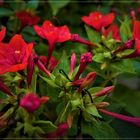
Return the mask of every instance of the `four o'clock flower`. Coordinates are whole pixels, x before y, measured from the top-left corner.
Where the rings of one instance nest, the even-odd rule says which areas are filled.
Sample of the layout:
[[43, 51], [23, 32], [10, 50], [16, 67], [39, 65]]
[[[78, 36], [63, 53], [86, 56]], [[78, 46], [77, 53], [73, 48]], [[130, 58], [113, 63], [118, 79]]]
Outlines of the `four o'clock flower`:
[[6, 28], [4, 27], [3, 27], [0, 32], [0, 43], [2, 41], [5, 36], [6, 32]]
[[99, 109], [100, 112], [107, 115], [111, 116], [117, 119], [119, 119], [123, 121], [131, 123], [139, 127], [140, 127], [140, 117], [132, 117], [120, 114], [119, 114], [112, 112], [102, 109]]
[[27, 44], [23, 39], [21, 35], [16, 34], [16, 35], [13, 36], [9, 43], [10, 44], [0, 43], [0, 74], [3, 74], [9, 72], [17, 72], [17, 71], [25, 69], [28, 63], [28, 60], [32, 52], [33, 43], [31, 43]]
[[74, 81], [79, 79], [80, 74], [83, 72], [86, 67], [88, 63], [92, 62], [92, 54], [89, 52], [85, 52], [87, 53], [83, 53], [80, 58], [80, 64], [77, 74], [75, 76]]
[[21, 26], [18, 32], [22, 31], [22, 29], [26, 26], [30, 26], [35, 25], [39, 22], [40, 18], [37, 16], [32, 14], [31, 12], [27, 11], [19, 11], [15, 13], [17, 17], [21, 22]]
[[113, 13], [111, 13], [104, 15], [100, 12], [96, 11], [94, 12], [92, 12], [88, 15], [90, 16], [84, 16], [82, 17], [82, 21], [88, 25], [99, 31], [103, 31], [101, 30], [106, 27], [111, 24], [112, 24], [113, 20], [114, 22], [115, 14]]
[[55, 44], [55, 43], [60, 42], [64, 42], [70, 39], [71, 37], [70, 31], [69, 30], [67, 26], [66, 25], [58, 27], [54, 26], [50, 21], [47, 20], [43, 23], [42, 27], [40, 27], [37, 25], [34, 26], [34, 29], [37, 34], [41, 37], [47, 40], [49, 44], [48, 52], [47, 67], [49, 64], [49, 62], [51, 58], [53, 50], [54, 50]]
[[120, 37], [119, 30], [118, 26], [115, 24], [110, 25], [107, 29], [106, 29], [102, 32], [104, 36], [108, 36], [111, 32], [113, 39], [120, 41]]

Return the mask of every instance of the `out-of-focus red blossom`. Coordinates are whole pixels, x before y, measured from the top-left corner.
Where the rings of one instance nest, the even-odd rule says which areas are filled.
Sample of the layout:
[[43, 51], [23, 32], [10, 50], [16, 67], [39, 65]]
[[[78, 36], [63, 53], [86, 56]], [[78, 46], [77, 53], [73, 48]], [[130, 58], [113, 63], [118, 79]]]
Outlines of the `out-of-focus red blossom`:
[[107, 115], [114, 117], [114, 118], [122, 120], [133, 124], [139, 127], [140, 127], [140, 117], [132, 117], [120, 114], [119, 114], [112, 112], [102, 109], [99, 109], [99, 111]]
[[22, 99], [21, 98], [19, 105], [20, 103], [20, 106], [27, 110], [29, 113], [32, 113], [38, 109], [40, 105], [40, 98], [34, 93], [28, 93], [24, 95]]
[[2, 41], [5, 36], [6, 32], [6, 28], [4, 27], [3, 27], [0, 32], [0, 43]]
[[44, 96], [43, 95], [40, 99], [40, 103], [43, 104], [47, 102], [48, 102], [49, 98], [50, 97]]
[[77, 74], [75, 76], [74, 81], [79, 79], [80, 74], [83, 72], [86, 67], [88, 63], [92, 62], [92, 54], [89, 52], [85, 52], [87, 53], [83, 53], [80, 58], [80, 64]]
[[120, 35], [118, 26], [116, 24], [112, 24], [112, 25], [108, 27], [108, 28], [103, 31], [103, 35], [107, 37], [111, 32], [113, 39], [120, 41]]
[[16, 35], [13, 36], [9, 43], [10, 44], [0, 43], [0, 74], [3, 74], [9, 72], [15, 72], [23, 69], [26, 68], [27, 64], [28, 64], [28, 60], [32, 52], [33, 44], [31, 43], [27, 44], [23, 39], [21, 35], [16, 34]]
[[24, 27], [28, 25], [30, 26], [35, 25], [39, 22], [40, 18], [38, 16], [34, 15], [30, 12], [24, 11], [20, 11], [16, 12], [16, 14], [17, 18], [21, 21], [22, 27]]
[[108, 25], [112, 24], [113, 20], [114, 22], [115, 14], [113, 13], [111, 13], [104, 15], [101, 13], [97, 11], [93, 12], [92, 12], [88, 15], [90, 16], [83, 16], [82, 19], [83, 22], [99, 31], [103, 30], [101, 29], [107, 27]]
[[57, 138], [61, 137], [65, 134], [66, 134], [69, 128], [68, 124], [66, 123], [63, 123], [59, 124], [59, 125], [56, 131], [54, 132], [49, 133], [47, 134], [47, 138]]
[[[60, 61], [56, 60], [52, 55], [49, 62], [47, 69], [48, 67], [48, 70], [53, 71], [56, 66], [57, 66], [59, 62]], [[41, 62], [45, 65], [47, 64], [47, 61], [48, 57], [44, 56], [40, 56], [39, 58]]]
[[134, 20], [133, 25], [133, 37], [135, 41], [135, 47], [138, 54], [140, 54], [140, 21], [136, 20]]
[[133, 21], [134, 20], [136, 19], [136, 14], [135, 10], [131, 10], [130, 13], [130, 15]]
[[0, 6], [3, 6], [4, 2], [4, 0], [0, 0]]
[[47, 40], [49, 44], [48, 53], [47, 66], [49, 63], [50, 59], [52, 55], [53, 49], [54, 51], [55, 43], [60, 42], [64, 42], [71, 39], [71, 35], [69, 30], [67, 26], [66, 25], [58, 27], [54, 26], [50, 21], [46, 20], [45, 22], [44, 20], [42, 27], [40, 27], [37, 25], [34, 26], [34, 29], [37, 34], [42, 38]]
[[95, 92], [95, 96], [99, 96], [97, 97], [103, 96], [113, 91], [114, 87], [115, 86], [110, 86], [103, 88], [103, 89], [96, 93]]

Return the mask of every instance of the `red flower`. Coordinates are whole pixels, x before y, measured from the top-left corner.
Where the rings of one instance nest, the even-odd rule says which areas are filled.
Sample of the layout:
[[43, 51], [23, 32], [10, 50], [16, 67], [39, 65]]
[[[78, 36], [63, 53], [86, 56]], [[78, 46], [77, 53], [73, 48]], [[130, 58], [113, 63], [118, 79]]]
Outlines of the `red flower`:
[[39, 21], [40, 20], [39, 17], [34, 15], [29, 12], [25, 11], [18, 11], [20, 12], [16, 12], [16, 15], [21, 22], [22, 26], [24, 26], [24, 27], [28, 25], [31, 26], [37, 24]]
[[102, 109], [99, 109], [99, 111], [107, 115], [114, 117], [114, 118], [122, 120], [133, 124], [139, 127], [140, 127], [140, 117], [132, 117], [120, 114], [114, 113], [115, 112], [110, 112], [106, 110]]
[[92, 12], [88, 15], [90, 16], [84, 16], [82, 17], [82, 21], [88, 25], [93, 27], [94, 28], [99, 31], [101, 31], [102, 27], [106, 27], [112, 23], [115, 17], [114, 13], [110, 13], [106, 15], [103, 15], [102, 13], [95, 11], [96, 12]]
[[24, 108], [30, 113], [32, 113], [38, 109], [40, 105], [40, 99], [36, 94], [32, 93], [27, 93], [27, 95], [26, 93], [20, 101], [20, 106]]
[[24, 41], [21, 35], [17, 35], [17, 34], [13, 36], [9, 43], [10, 44], [1, 43], [0, 46], [0, 74], [3, 74], [9, 72], [15, 72], [23, 69], [27, 66], [28, 62], [28, 58], [30, 57], [32, 50], [33, 45], [32, 43], [28, 44]]
[[136, 20], [133, 22], [133, 38], [136, 40], [140, 40], [140, 21]]
[[118, 40], [120, 40], [119, 28], [118, 27], [116, 24], [112, 24], [112, 25], [108, 27], [108, 28], [103, 31], [103, 35], [107, 37], [111, 32], [113, 39]]
[[92, 54], [89, 52], [82, 54], [80, 60], [80, 65], [77, 73], [74, 79], [74, 81], [79, 79], [80, 74], [83, 72], [86, 67], [88, 63], [92, 62]]
[[6, 32], [6, 28], [4, 26], [0, 32], [0, 43], [2, 41], [5, 36]]
[[55, 43], [59, 42], [63, 42], [68, 40], [71, 39], [71, 35], [69, 30], [67, 26], [63, 26], [59, 27], [54, 26], [50, 21], [46, 20], [43, 24], [42, 27], [40, 27], [37, 25], [34, 26], [34, 29], [39, 36], [47, 40], [49, 44], [48, 53], [47, 65], [48, 65], [53, 52]]

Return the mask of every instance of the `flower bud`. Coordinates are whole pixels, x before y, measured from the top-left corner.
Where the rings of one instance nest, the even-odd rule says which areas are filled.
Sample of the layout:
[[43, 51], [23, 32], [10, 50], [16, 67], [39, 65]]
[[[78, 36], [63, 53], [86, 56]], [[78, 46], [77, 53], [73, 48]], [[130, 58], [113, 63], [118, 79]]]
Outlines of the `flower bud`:
[[86, 67], [88, 63], [92, 62], [92, 54], [89, 52], [85, 52], [87, 53], [82, 54], [80, 60], [80, 65], [77, 73], [74, 79], [74, 81], [78, 79], [79, 79], [80, 74], [83, 72]]
[[112, 92], [112, 91], [114, 88], [114, 86], [110, 86], [103, 88], [103, 89], [96, 93], [95, 92], [95, 96], [99, 96], [97, 97], [103, 96], [111, 92]]
[[22, 99], [21, 98], [19, 105], [20, 103], [20, 106], [27, 110], [29, 113], [32, 113], [38, 109], [40, 105], [40, 99], [36, 94], [32, 93], [28, 93], [24, 95]]

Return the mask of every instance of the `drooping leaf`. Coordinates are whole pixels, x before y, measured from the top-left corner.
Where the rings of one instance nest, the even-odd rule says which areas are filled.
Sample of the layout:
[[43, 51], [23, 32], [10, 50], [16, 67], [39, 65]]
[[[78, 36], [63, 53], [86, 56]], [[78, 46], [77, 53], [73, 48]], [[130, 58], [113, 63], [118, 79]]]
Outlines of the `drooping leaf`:
[[49, 0], [48, 1], [48, 2], [50, 5], [51, 6], [53, 15], [56, 15], [59, 11], [59, 10], [67, 5], [70, 1], [70, 0], [61, 1]]
[[121, 23], [120, 29], [120, 33], [122, 41], [124, 42], [131, 38], [132, 36], [132, 34], [130, 28], [130, 20], [126, 17], [124, 21], [124, 22]]
[[11, 16], [13, 13], [14, 12], [9, 9], [3, 8], [1, 6], [0, 11], [0, 17], [7, 16]]
[[90, 27], [86, 25], [85, 24], [85, 28], [89, 39], [92, 43], [97, 44], [101, 41], [101, 35], [99, 34], [100, 33], [96, 31]]
[[97, 138], [97, 140], [102, 139], [113, 139], [117, 140], [118, 138], [118, 136], [114, 129], [107, 123], [106, 122], [92, 123], [88, 123], [83, 121], [82, 124], [82, 134], [87, 134], [91, 136], [96, 140]]

